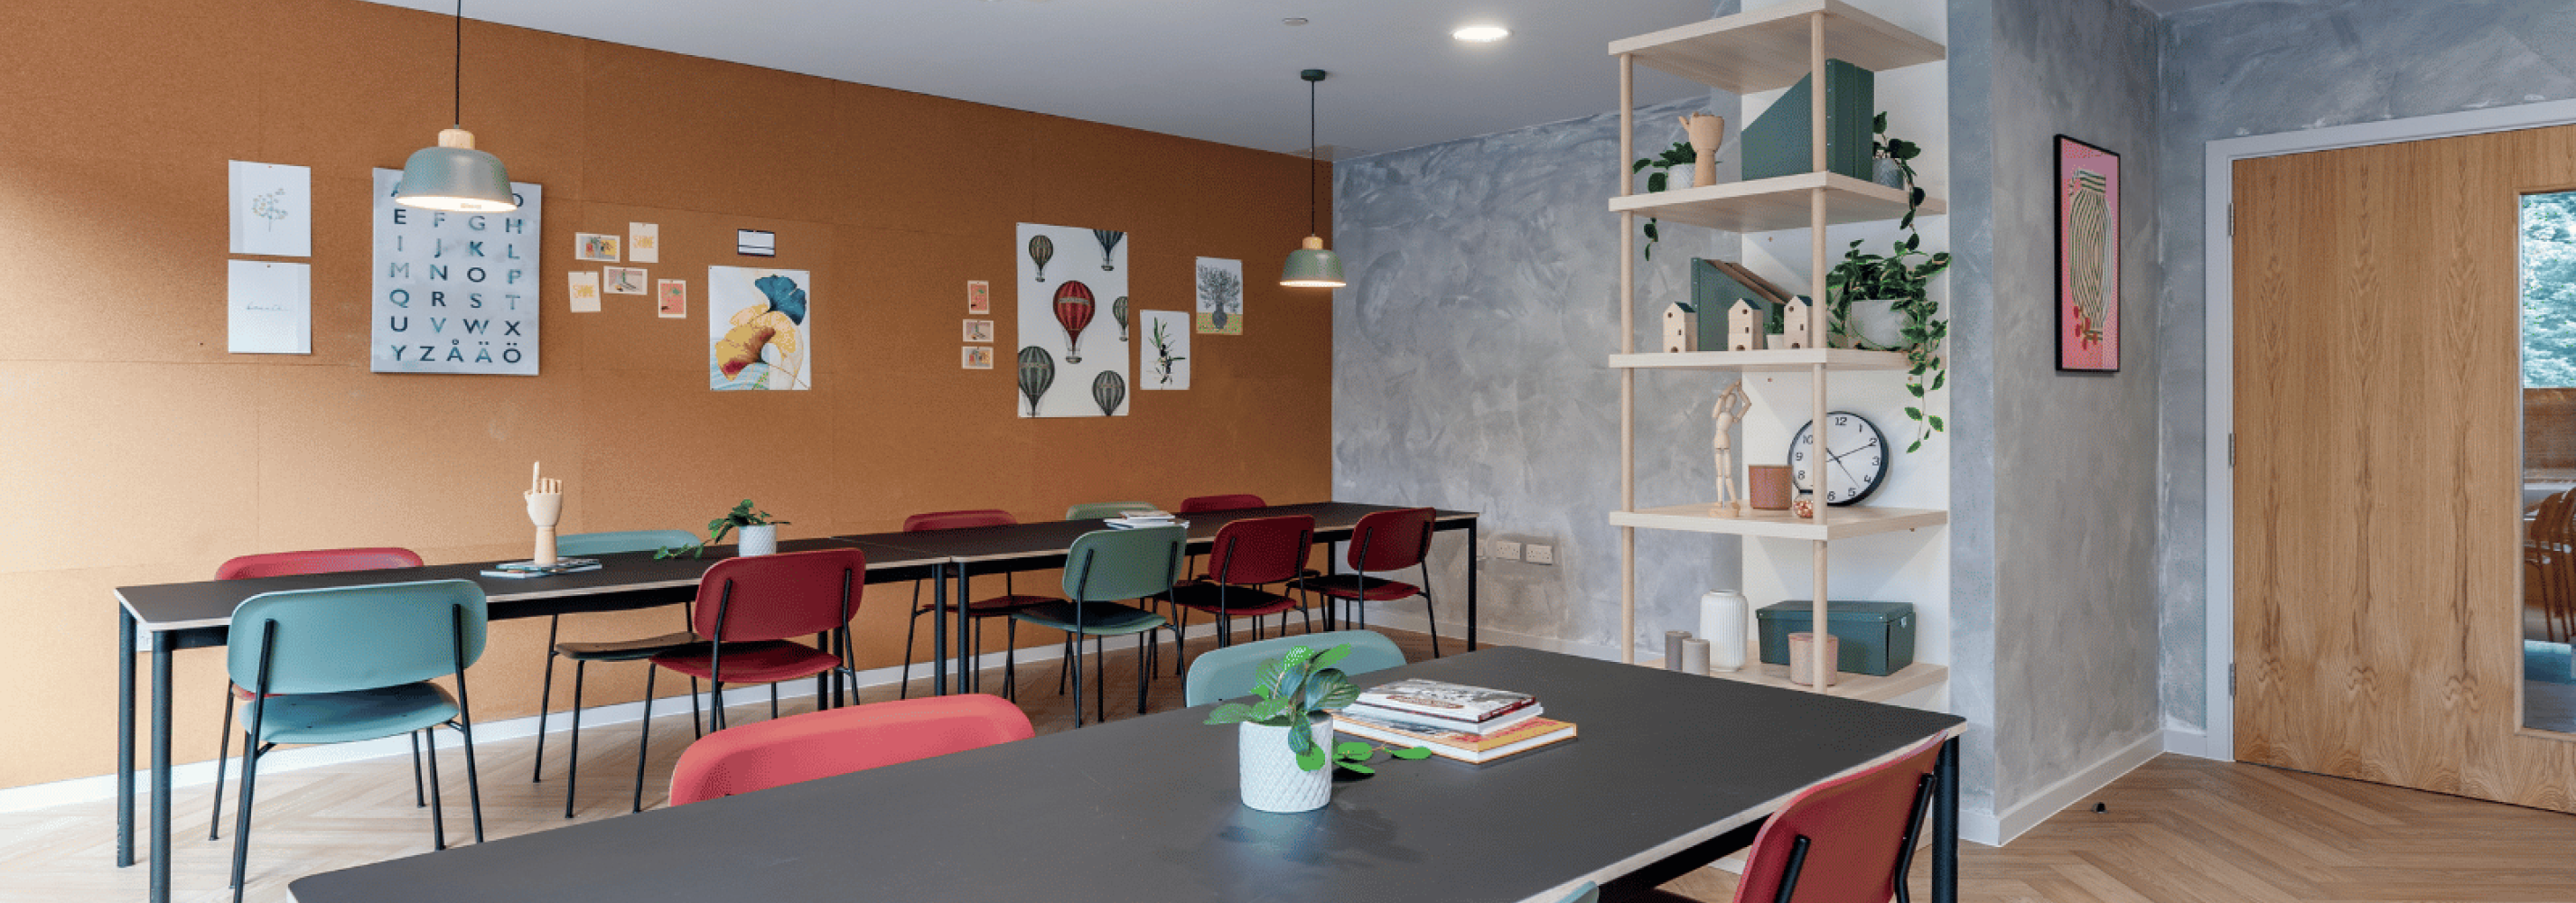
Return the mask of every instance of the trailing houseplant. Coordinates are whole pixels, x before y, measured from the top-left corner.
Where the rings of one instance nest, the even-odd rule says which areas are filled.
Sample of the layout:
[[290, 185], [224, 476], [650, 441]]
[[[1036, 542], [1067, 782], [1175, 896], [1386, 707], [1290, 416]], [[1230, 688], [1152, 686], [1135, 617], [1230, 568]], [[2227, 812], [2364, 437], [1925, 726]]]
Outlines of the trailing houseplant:
[[[1280, 658], [1262, 663], [1251, 691], [1257, 702], [1222, 704], [1211, 712], [1205, 724], [1238, 724], [1242, 802], [1262, 811], [1295, 812], [1319, 808], [1329, 801], [1331, 774], [1327, 764], [1361, 774], [1374, 774], [1367, 762], [1379, 748], [1362, 742], [1332, 743], [1330, 713], [1356, 701], [1360, 691], [1340, 669], [1331, 666], [1349, 655], [1353, 647], [1344, 643], [1319, 652], [1305, 646], [1293, 647]], [[1427, 748], [1389, 749], [1395, 759], [1422, 759], [1430, 755]]]
[[681, 556], [702, 557], [706, 546], [719, 543], [737, 528], [770, 527], [791, 523], [776, 519], [766, 511], [756, 510], [753, 500], [744, 499], [730, 511], [709, 522], [707, 526], [709, 533], [707, 540], [675, 548], [657, 549], [656, 559], [676, 558]]
[[[1647, 176], [1645, 192], [1655, 193], [1667, 190], [1671, 182], [1671, 171], [1677, 167], [1687, 168], [1696, 165], [1699, 153], [1686, 141], [1677, 141], [1671, 147], [1651, 156], [1638, 158], [1632, 165], [1632, 174], [1652, 170]], [[1646, 241], [1643, 255], [1650, 260], [1653, 247], [1660, 239], [1658, 220], [1650, 217], [1642, 227]]]
[[[1923, 252], [1915, 221], [1927, 193], [1918, 185], [1910, 161], [1921, 154], [1920, 145], [1886, 135], [1886, 113], [1874, 117], [1874, 146], [1880, 154], [1896, 162], [1907, 198], [1907, 210], [1898, 225], [1904, 236], [1884, 255], [1862, 251], [1863, 241], [1853, 240], [1842, 259], [1826, 274], [1825, 289], [1831, 334], [1844, 340], [1849, 347], [1903, 352], [1909, 360], [1907, 388], [1915, 403], [1904, 409], [1917, 432], [1906, 451], [1915, 452], [1946, 426], [1943, 418], [1924, 409], [1930, 392], [1940, 391], [1946, 385], [1946, 363], [1942, 354], [1949, 324], [1927, 292], [1930, 280], [1951, 265], [1948, 252]], [[1895, 345], [1882, 345], [1861, 336], [1853, 326], [1851, 304], [1857, 300], [1888, 300], [1901, 321], [1900, 339]]]

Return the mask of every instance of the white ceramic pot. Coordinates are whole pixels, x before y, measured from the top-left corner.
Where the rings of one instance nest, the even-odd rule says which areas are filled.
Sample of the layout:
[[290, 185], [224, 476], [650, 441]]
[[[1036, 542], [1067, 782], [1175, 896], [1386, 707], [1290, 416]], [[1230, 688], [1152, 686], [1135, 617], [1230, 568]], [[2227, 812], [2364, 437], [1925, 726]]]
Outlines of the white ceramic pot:
[[777, 526], [772, 525], [748, 525], [740, 527], [737, 554], [743, 557], [768, 555], [777, 553]]
[[1730, 590], [1717, 590], [1706, 593], [1701, 599], [1700, 618], [1700, 635], [1708, 641], [1710, 648], [1710, 671], [1737, 672], [1745, 665], [1747, 650], [1747, 635], [1746, 626], [1748, 602], [1741, 593]]
[[[1263, 812], [1294, 813], [1320, 809], [1329, 803], [1334, 766], [1330, 764], [1310, 772], [1301, 769], [1287, 743], [1287, 727], [1275, 727], [1248, 721], [1239, 723], [1239, 777], [1241, 802], [1246, 806]], [[1334, 736], [1330, 718], [1322, 718], [1307, 726], [1318, 748], [1329, 751]]]
[[1903, 348], [1904, 316], [1895, 309], [1896, 299], [1856, 299], [1851, 302], [1846, 326], [1851, 335], [1877, 348]]
[[1874, 160], [1872, 181], [1883, 186], [1900, 189], [1904, 187], [1904, 176], [1897, 160], [1885, 156], [1878, 156]]
[[1665, 170], [1667, 174], [1667, 191], [1692, 188], [1694, 172], [1690, 166], [1676, 166]]

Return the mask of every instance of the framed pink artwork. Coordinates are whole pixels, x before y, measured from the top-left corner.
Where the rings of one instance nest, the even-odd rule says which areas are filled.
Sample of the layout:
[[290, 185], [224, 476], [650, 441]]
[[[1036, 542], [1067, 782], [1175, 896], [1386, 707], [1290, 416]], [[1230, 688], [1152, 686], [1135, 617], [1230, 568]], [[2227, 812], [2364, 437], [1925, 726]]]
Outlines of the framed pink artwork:
[[2056, 190], [2057, 370], [2080, 372], [2118, 372], [2120, 346], [2120, 249], [2121, 187], [2119, 155], [2065, 135], [2056, 137]]

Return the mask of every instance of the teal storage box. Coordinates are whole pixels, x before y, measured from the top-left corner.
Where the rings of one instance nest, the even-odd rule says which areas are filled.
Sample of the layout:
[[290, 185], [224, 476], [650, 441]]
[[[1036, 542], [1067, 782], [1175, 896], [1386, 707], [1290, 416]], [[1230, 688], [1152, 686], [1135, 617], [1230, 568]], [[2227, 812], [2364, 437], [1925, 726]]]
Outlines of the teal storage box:
[[[1842, 672], [1872, 676], [1887, 676], [1913, 664], [1918, 623], [1911, 603], [1871, 601], [1828, 601], [1828, 632], [1840, 640], [1837, 669]], [[1788, 664], [1788, 635], [1810, 630], [1812, 605], [1810, 600], [1793, 600], [1762, 607], [1757, 612], [1760, 659], [1764, 664]]]

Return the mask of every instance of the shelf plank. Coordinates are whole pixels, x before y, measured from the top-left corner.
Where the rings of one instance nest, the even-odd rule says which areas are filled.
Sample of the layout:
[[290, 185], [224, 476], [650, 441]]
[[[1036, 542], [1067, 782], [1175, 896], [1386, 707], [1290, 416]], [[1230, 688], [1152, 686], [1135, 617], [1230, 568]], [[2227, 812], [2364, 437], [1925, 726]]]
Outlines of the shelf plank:
[[1713, 515], [1714, 505], [1704, 503], [1610, 512], [1608, 519], [1613, 526], [1749, 536], [1813, 540], [1843, 539], [1947, 524], [1948, 516], [1945, 510], [1860, 506], [1834, 508], [1826, 513], [1827, 521], [1822, 527], [1812, 520], [1798, 518], [1788, 512], [1750, 511], [1732, 518]]
[[1614, 354], [1610, 356], [1608, 366], [1613, 369], [1676, 369], [1745, 372], [1804, 372], [1821, 363], [1830, 371], [1901, 371], [1909, 368], [1908, 360], [1903, 353], [1832, 348], [1781, 350]]
[[[1887, 676], [1871, 676], [1840, 672], [1837, 681], [1830, 689], [1830, 695], [1873, 702], [1885, 702], [1947, 682], [1947, 668], [1941, 665], [1918, 662]], [[1813, 687], [1790, 682], [1786, 666], [1763, 664], [1749, 654], [1747, 665], [1739, 671], [1710, 673], [1709, 677], [1812, 693]], [[1661, 669], [1663, 663], [1662, 656], [1646, 656], [1639, 659], [1637, 665]]]
[[[1611, 213], [1631, 212], [1660, 219], [1735, 232], [1759, 232], [1810, 228], [1809, 192], [1822, 187], [1826, 192], [1828, 225], [1898, 219], [1906, 213], [1905, 191], [1835, 173], [1811, 173], [1616, 197], [1608, 202]], [[1920, 216], [1946, 214], [1946, 204], [1938, 197], [1928, 197], [1919, 209]]]
[[1609, 55], [1632, 54], [1639, 63], [1732, 93], [1742, 94], [1788, 87], [1810, 73], [1808, 14], [1825, 12], [1826, 55], [1877, 72], [1942, 60], [1946, 52], [1941, 45], [1838, 0], [1795, 0], [1764, 8], [1611, 42], [1608, 46]]

